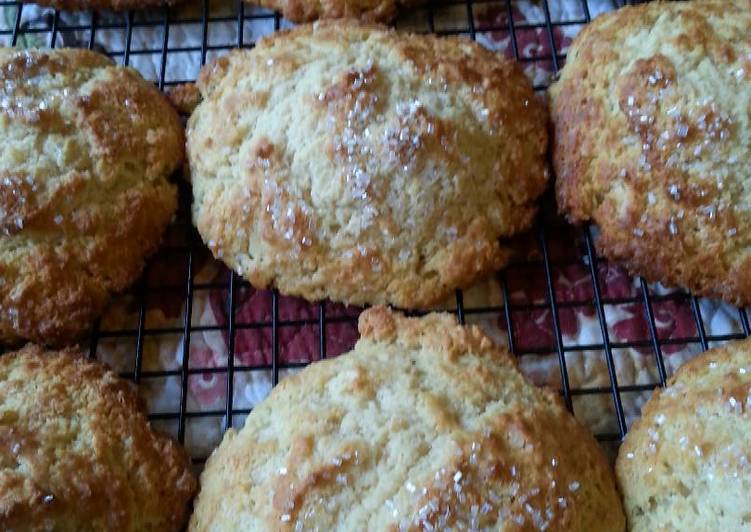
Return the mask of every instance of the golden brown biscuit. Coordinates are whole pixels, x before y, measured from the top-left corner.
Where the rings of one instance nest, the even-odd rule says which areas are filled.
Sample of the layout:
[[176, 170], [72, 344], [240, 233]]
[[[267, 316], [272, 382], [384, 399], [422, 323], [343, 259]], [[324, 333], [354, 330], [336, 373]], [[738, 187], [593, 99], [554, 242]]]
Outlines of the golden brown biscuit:
[[4, 530], [53, 530], [60, 531], [115, 530], [119, 531], [178, 530], [184, 525], [190, 500], [197, 486], [185, 452], [171, 439], [153, 432], [141, 408], [134, 388], [100, 364], [87, 361], [76, 351], [45, 352], [37, 346], [29, 345], [19, 351], [0, 356], [0, 528]]
[[594, 438], [566, 411], [556, 393], [528, 384], [509, 355], [497, 348], [475, 327], [460, 327], [450, 315], [433, 314], [422, 318], [408, 318], [378, 306], [360, 315], [361, 338], [352, 352], [334, 359], [316, 363], [283, 380], [267, 399], [251, 411], [241, 432], [230, 430], [207, 463], [190, 525], [191, 531], [256, 530], [532, 530], [623, 531], [624, 518], [612, 471]]
[[593, 220], [602, 229], [598, 244], [606, 256], [625, 263], [632, 272], [663, 283], [683, 285], [701, 295], [719, 297], [736, 304], [751, 303], [751, 193], [747, 183], [751, 177], [751, 39], [751, 4], [750, 0], [695, 2], [656, 2], [601, 15], [575, 39], [560, 80], [550, 90], [555, 128], [554, 158], [559, 205], [572, 221]]
[[167, 92], [167, 96], [170, 102], [180, 113], [191, 114], [201, 101], [201, 94], [196, 84], [192, 82], [175, 85]]
[[358, 19], [364, 22], [381, 22], [386, 23], [392, 21], [395, 17], [399, 8], [405, 8], [414, 7], [424, 3], [424, 0], [245, 0], [249, 3], [281, 12], [284, 18], [297, 23], [310, 22], [320, 19], [330, 19], [351, 18]]
[[634, 424], [620, 450], [616, 466], [630, 529], [635, 531], [748, 530], [751, 524], [751, 416], [751, 339], [729, 343], [724, 347], [711, 350], [685, 364], [670, 381], [664, 390], [657, 390], [643, 409], [642, 418]]
[[57, 344], [71, 341], [86, 331], [108, 302], [111, 293], [123, 290], [137, 278], [143, 267], [145, 258], [157, 249], [161, 235], [176, 209], [176, 188], [167, 178], [182, 164], [184, 136], [179, 118], [161, 93], [132, 69], [118, 67], [102, 55], [84, 50], [19, 50], [0, 47], [0, 255], [0, 341], [8, 343], [24, 339]]
[[536, 211], [536, 199], [548, 181], [543, 157], [546, 149], [545, 111], [519, 67], [468, 40], [409, 34], [340, 22], [308, 25], [261, 40], [253, 50], [235, 51], [204, 68], [197, 82], [203, 98], [188, 123], [188, 151], [194, 196], [193, 221], [214, 254], [257, 287], [277, 286], [282, 292], [316, 300], [326, 298], [356, 304], [389, 302], [405, 308], [424, 307], [440, 301], [455, 288], [465, 287], [504, 264], [510, 252], [497, 240], [528, 228]]

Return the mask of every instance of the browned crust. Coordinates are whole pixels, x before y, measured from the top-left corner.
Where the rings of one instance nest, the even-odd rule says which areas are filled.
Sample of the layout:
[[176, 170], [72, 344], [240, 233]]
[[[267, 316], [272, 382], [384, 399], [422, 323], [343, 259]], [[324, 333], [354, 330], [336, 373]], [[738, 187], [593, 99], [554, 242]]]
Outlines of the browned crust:
[[[698, 295], [718, 297], [735, 304], [751, 303], [751, 218], [745, 206], [749, 161], [746, 130], [739, 126], [749, 115], [743, 103], [751, 92], [751, 62], [744, 54], [751, 29], [751, 3], [746, 0], [727, 2], [652, 3], [623, 9], [599, 17], [576, 37], [560, 80], [550, 88], [551, 114], [554, 127], [553, 161], [557, 176], [556, 188], [560, 209], [573, 222], [594, 221], [602, 230], [597, 246], [609, 258], [622, 262], [632, 273], [666, 284], [686, 286]], [[645, 47], [656, 45], [657, 54], [637, 57], [641, 41]], [[700, 71], [706, 76], [706, 81], [696, 81]]]
[[[403, 34], [376, 25], [361, 26], [349, 21], [308, 24], [262, 39], [253, 51], [235, 51], [204, 67], [196, 82], [204, 99], [189, 120], [188, 147], [195, 201], [192, 209], [196, 226], [214, 254], [258, 287], [276, 286], [283, 292], [315, 300], [329, 298], [354, 304], [391, 303], [404, 308], [425, 308], [438, 302], [456, 288], [464, 288], [505, 264], [511, 254], [499, 239], [528, 229], [537, 210], [536, 201], [548, 182], [544, 158], [547, 143], [545, 107], [536, 99], [530, 83], [518, 66], [465, 39]], [[352, 208], [352, 196], [343, 188], [335, 194], [345, 217], [371, 206], [377, 214], [364, 227], [361, 237], [336, 239], [340, 220], [331, 220], [336, 204], [324, 207], [310, 203], [329, 186], [313, 184], [289, 165], [301, 151], [308, 164], [326, 167], [326, 181], [321, 173], [314, 179], [333, 186], [357, 168], [370, 168], [375, 176], [356, 198], [365, 197], [367, 202]], [[271, 113], [285, 95], [271, 93], [288, 82], [293, 103], [301, 114], [317, 116], [316, 124], [331, 124], [332, 130], [304, 136], [321, 139], [327, 144], [316, 149], [271, 138], [260, 128], [252, 129], [256, 116]], [[364, 70], [351, 71], [328, 57], [366, 42], [378, 47], [380, 59]], [[356, 142], [367, 143], [365, 130], [371, 123], [361, 122], [353, 129], [346, 124], [361, 105], [368, 107], [373, 125], [385, 139], [354, 154], [339, 139], [353, 131]], [[414, 102], [425, 92], [429, 101], [441, 89], [453, 94], [458, 102], [438, 111], [425, 106], [399, 111], [400, 102]], [[290, 83], [313, 61], [325, 63], [327, 80], [324, 84], [303, 79]], [[228, 147], [254, 155], [241, 167], [218, 154]], [[443, 197], [434, 183], [455, 178], [458, 192]], [[486, 194], [464, 184], [478, 175], [488, 176], [479, 186], [487, 187]], [[215, 117], [221, 115], [240, 127], [216, 127]], [[290, 121], [290, 129], [307, 122], [281, 113], [277, 119]], [[418, 186], [426, 188], [424, 204], [414, 204]], [[415, 229], [407, 228], [406, 211], [414, 214]], [[295, 95], [295, 87], [305, 86], [309, 94]], [[396, 186], [404, 188], [400, 198], [394, 199]], [[416, 87], [392, 94], [393, 87]], [[375, 160], [371, 154], [379, 149], [383, 155]], [[455, 233], [442, 232], [456, 224]], [[325, 56], [316, 50], [332, 48]], [[456, 188], [448, 182], [442, 191]], [[432, 207], [439, 200], [445, 207]], [[253, 137], [254, 146], [244, 146]]]
[[[0, 50], [0, 79], [7, 84], [0, 88], [0, 98], [23, 103], [23, 112], [0, 108], [0, 128], [6, 136], [6, 159], [0, 158], [0, 253], [0, 304], [4, 310], [0, 315], [0, 339], [8, 344], [28, 338], [39, 343], [67, 344], [87, 331], [109, 300], [110, 293], [125, 290], [141, 273], [146, 258], [157, 250], [163, 232], [175, 212], [177, 199], [176, 188], [167, 178], [183, 161], [184, 137], [179, 117], [160, 93], [133, 70], [117, 67], [97, 53], [76, 50], [28, 51]], [[33, 78], [36, 84], [22, 85], [17, 80]], [[37, 151], [24, 152], [29, 145], [39, 147]], [[24, 153], [21, 160], [13, 160], [14, 153]]]
[[423, 348], [433, 349], [455, 362], [458, 357], [468, 354], [490, 357], [496, 363], [516, 368], [516, 360], [506, 353], [500, 354], [498, 349], [479, 327], [473, 325], [461, 327], [453, 315], [445, 313], [432, 313], [420, 318], [407, 317], [384, 306], [379, 306], [368, 309], [359, 316], [358, 329], [361, 338], [375, 342], [394, 343], [401, 345], [408, 349]]
[[143, 411], [135, 388], [98, 363], [87, 361], [82, 353], [74, 348], [48, 353], [33, 344], [18, 351], [0, 356], [0, 509], [0, 527], [6, 530], [84, 530], [103, 529], [127, 531], [144, 530], [180, 530], [187, 518], [188, 505], [197, 487], [188, 456], [173, 440], [152, 430]]
[[174, 86], [170, 89], [167, 95], [171, 104], [181, 113], [190, 114], [201, 101], [201, 95], [196, 83], [185, 83]]

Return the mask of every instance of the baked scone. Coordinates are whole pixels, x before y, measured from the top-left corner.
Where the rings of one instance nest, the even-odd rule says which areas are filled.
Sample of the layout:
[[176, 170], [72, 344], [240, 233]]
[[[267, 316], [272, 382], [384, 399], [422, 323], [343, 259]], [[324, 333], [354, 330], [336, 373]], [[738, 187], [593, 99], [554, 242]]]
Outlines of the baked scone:
[[141, 409], [134, 387], [98, 363], [88, 361], [75, 350], [47, 352], [31, 344], [18, 351], [0, 356], [0, 530], [54, 531], [115, 530], [119, 531], [180, 530], [187, 518], [188, 505], [197, 486], [187, 455], [174, 441], [153, 431]]
[[621, 447], [616, 465], [617, 477], [621, 489], [630, 531], [747, 530], [751, 525], [751, 424], [751, 340], [742, 340], [711, 350], [683, 365], [663, 390], [657, 390], [644, 407], [642, 418], [635, 423]]
[[284, 18], [296, 23], [310, 22], [320, 19], [328, 19], [351, 18], [358, 19], [364, 22], [381, 22], [386, 23], [392, 21], [395, 17], [399, 8], [414, 7], [424, 3], [424, 0], [246, 0], [251, 4], [281, 12]]
[[468, 40], [401, 33], [378, 26], [368, 27], [343, 21], [301, 26], [260, 41], [253, 50], [236, 50], [204, 68], [197, 83], [204, 99], [189, 119], [187, 144], [194, 198], [193, 220], [212, 253], [257, 287], [276, 286], [284, 293], [316, 300], [325, 298], [355, 304], [391, 303], [405, 308], [426, 307], [500, 267], [510, 253], [497, 240], [528, 228], [536, 211], [535, 200], [545, 187], [546, 113], [519, 67]]
[[52, 7], [58, 9], [75, 11], [92, 10], [111, 10], [120, 11], [134, 9], [145, 9], [166, 6], [173, 6], [182, 0], [21, 0], [26, 3], [34, 3], [39, 5]]
[[746, 185], [751, 177], [751, 141], [749, 136], [751, 113], [751, 0], [708, 0], [699, 2], [653, 2], [602, 15], [580, 32], [570, 49], [560, 80], [550, 88], [554, 129], [554, 159], [559, 207], [574, 222], [592, 220], [602, 229], [598, 244], [604, 255], [624, 263], [635, 274], [670, 285], [682, 285], [701, 295], [718, 297], [735, 304], [751, 304], [751, 189]]
[[180, 166], [184, 153], [184, 136], [179, 117], [159, 91], [132, 69], [115, 66], [107, 57], [87, 50], [19, 50], [0, 47], [0, 241], [0, 342], [9, 343], [24, 339], [53, 344], [67, 343], [86, 332], [108, 301], [111, 293], [125, 289], [141, 273], [145, 258], [157, 249], [162, 233], [176, 210], [177, 190], [167, 177]]
[[421, 318], [406, 318], [379, 306], [363, 312], [359, 322], [361, 337], [353, 351], [338, 358], [312, 364], [299, 373], [285, 379], [250, 413], [241, 432], [230, 430], [206, 464], [189, 530], [538, 530], [623, 531], [624, 518], [612, 471], [596, 441], [565, 409], [556, 393], [528, 384], [509, 355], [499, 350], [477, 327], [462, 328], [450, 314], [434, 314]]

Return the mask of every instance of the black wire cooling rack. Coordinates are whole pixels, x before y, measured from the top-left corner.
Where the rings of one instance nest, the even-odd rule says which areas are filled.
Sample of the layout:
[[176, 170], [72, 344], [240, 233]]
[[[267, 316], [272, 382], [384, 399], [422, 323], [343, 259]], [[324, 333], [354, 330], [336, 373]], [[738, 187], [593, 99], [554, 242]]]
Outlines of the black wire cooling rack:
[[[495, 315], [506, 332], [510, 350], [519, 357], [548, 355], [557, 358], [561, 396], [578, 417], [577, 398], [596, 396], [609, 400], [610, 429], [594, 431], [605, 447], [618, 445], [629, 428], [623, 402], [629, 394], [648, 394], [655, 386], [664, 386], [670, 372], [664, 352], [670, 346], [694, 346], [695, 353], [721, 342], [750, 335], [746, 309], [731, 309], [738, 328], [718, 335], [706, 327], [700, 300], [686, 292], [656, 290], [641, 279], [635, 279], [636, 295], [611, 294], [601, 272], [608, 263], [596, 254], [592, 228], [571, 228], [550, 213], [556, 211], [552, 199], [547, 197], [537, 226], [522, 239], [523, 257], [496, 275], [502, 293], [498, 304], [480, 307], [467, 306], [463, 292], [457, 291], [453, 310], [462, 323], [487, 315]], [[270, 374], [273, 386], [279, 381], [280, 373], [303, 366], [306, 362], [285, 363], [280, 357], [280, 344], [285, 328], [307, 326], [317, 329], [318, 351], [310, 360], [327, 358], [327, 331], [334, 324], [358, 319], [353, 315], [332, 314], [327, 303], [317, 303], [314, 319], [293, 320], [280, 318], [280, 295], [272, 291], [268, 319], [246, 322], [237, 316], [237, 295], [249, 285], [230, 271], [219, 281], [204, 282], [196, 279], [198, 257], [208, 253], [190, 222], [190, 191], [181, 184], [181, 204], [169, 239], [151, 263], [176, 259], [175, 280], [150, 284], [147, 273], [128, 295], [136, 302], [138, 320], [135, 327], [117, 330], [95, 330], [90, 343], [90, 357], [95, 358], [103, 341], [122, 341], [133, 347], [132, 367], [121, 373], [141, 386], [153, 379], [171, 378], [179, 382], [179, 399], [172, 407], [150, 413], [155, 423], [163, 422], [182, 443], [186, 438], [186, 427], [193, 419], [216, 418], [223, 427], [238, 426], [250, 410], [233, 404], [236, 373], [262, 370]], [[31, 41], [52, 47], [77, 46], [100, 49], [98, 37], [108, 31], [122, 35], [123, 48], [103, 50], [121, 64], [131, 65], [145, 59], [155, 68], [152, 77], [161, 89], [193, 80], [170, 76], [170, 62], [175, 56], [189, 57], [197, 67], [233, 47], [252, 47], [260, 33], [273, 31], [287, 25], [280, 15], [235, 2], [215, 16], [208, 0], [196, 1], [193, 9], [175, 8], [118, 14], [91, 12], [78, 16], [73, 23], [65, 13], [50, 10], [30, 21], [23, 14], [34, 7], [0, 0], [0, 11], [7, 13], [5, 26], [0, 20], [0, 44], [15, 46]], [[490, 2], [472, 1], [431, 3], [413, 15], [423, 20], [425, 30], [442, 34], [465, 34], [476, 40], [490, 32], [501, 32], [510, 39], [510, 51], [516, 59], [525, 63], [547, 63], [556, 73], [566, 58], [556, 34], [556, 28], [583, 26], [591, 20], [590, 1], [579, 0], [581, 17], [560, 21], [550, 16], [554, 0], [537, 1], [544, 15], [538, 22], [518, 21], [512, 0], [493, 1], [506, 15], [497, 23], [479, 23], [475, 12]], [[226, 367], [191, 368], [190, 346], [194, 333], [215, 329], [226, 335], [228, 351]], [[211, 410], [191, 409], [188, 399], [188, 379], [208, 372], [226, 374], [225, 407]], [[235, 341], [239, 331], [270, 329], [272, 350], [271, 363], [244, 367], [235, 361]], [[620, 305], [638, 305], [643, 311], [647, 335], [641, 339], [623, 342], [613, 337], [607, 309]], [[173, 334], [181, 344], [181, 358], [173, 369], [154, 371], [143, 368], [144, 345], [148, 338]], [[600, 339], [589, 343], [567, 344], [564, 339], [561, 315], [579, 307], [589, 309], [599, 325]], [[570, 380], [570, 356], [575, 353], [594, 353], [604, 361], [608, 382], [585, 388]], [[668, 338], [661, 336], [655, 314], [666, 300], [686, 306], [693, 319], [694, 332]], [[639, 384], [618, 382], [618, 353], [630, 349], [641, 350], [654, 366], [653, 378]], [[223, 294], [227, 320], [219, 325], [196, 325], [193, 310], [195, 294], [202, 290], [219, 290]], [[548, 311], [553, 332], [551, 345], [528, 347], [515, 322], [534, 311]], [[150, 327], [147, 318], [147, 301], [169, 295], [182, 297], [182, 320], [173, 327]], [[556, 294], [556, 270], [573, 265], [586, 270], [588, 278], [587, 297], [561, 300]], [[549, 53], [532, 57], [521, 57], [519, 39], [524, 32], [543, 30]], [[520, 302], [513, 299], [519, 277], [533, 277], [544, 292], [543, 301]], [[200, 45], [174, 46], [173, 34], [189, 30], [200, 37]], [[233, 25], [232, 38], [218, 43], [211, 33], [213, 24]], [[439, 23], [447, 12], [465, 12], [465, 23], [455, 26]], [[199, 469], [207, 454], [193, 450], [194, 461]], [[151, 41], [143, 42], [139, 36], [145, 30], [153, 30]], [[543, 90], [547, 83], [537, 83], [536, 89]], [[613, 2], [612, 9], [625, 2]]]

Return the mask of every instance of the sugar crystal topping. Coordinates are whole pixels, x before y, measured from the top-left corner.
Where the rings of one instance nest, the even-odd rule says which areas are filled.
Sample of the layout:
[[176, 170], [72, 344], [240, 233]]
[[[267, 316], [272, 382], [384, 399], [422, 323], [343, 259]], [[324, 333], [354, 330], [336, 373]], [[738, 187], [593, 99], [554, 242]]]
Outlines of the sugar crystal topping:
[[[727, 223], [725, 198], [722, 193], [727, 172], [726, 159], [717, 172], [715, 158], [730, 148], [729, 142], [736, 126], [730, 114], [714, 98], [703, 96], [687, 96], [678, 84], [674, 83], [677, 75], [670, 60], [660, 54], [651, 57], [637, 60], [632, 69], [622, 80], [620, 102], [622, 112], [626, 115], [633, 136], [626, 142], [638, 145], [637, 167], [644, 174], [653, 174], [649, 179], [660, 180], [664, 174], [667, 183], [663, 191], [648, 188], [643, 192], [647, 206], [658, 206], [658, 200], [665, 199], [659, 206], [659, 211], [645, 210], [640, 225], [634, 232], [635, 236], [642, 236], [648, 226], [654, 228], [652, 217], [662, 218], [668, 236], [677, 237], [692, 232], [686, 222], [694, 225], [693, 217], [686, 216], [687, 212], [698, 214], [701, 220], [712, 223]], [[734, 230], [730, 229], [725, 236], [734, 237]]]
[[472, 441], [459, 456], [459, 462], [452, 466], [438, 469], [433, 476], [418, 483], [408, 482], [405, 488], [416, 506], [414, 512], [399, 521], [400, 530], [493, 530], [501, 523], [515, 523], [543, 531], [555, 526], [573, 503], [571, 493], [580, 489], [580, 482], [574, 478], [562, 484], [568, 488], [558, 487], [560, 459], [554, 456], [549, 458], [540, 478], [548, 478], [540, 485], [525, 485], [527, 479], [516, 464], [508, 464], [492, 456], [495, 443], [491, 436], [478, 441]]
[[[332, 152], [335, 164], [342, 168], [341, 181], [349, 203], [341, 231], [355, 237], [379, 233], [388, 242], [395, 242], [398, 234], [415, 228], [415, 221], [421, 218], [416, 211], [435, 209], [434, 200], [427, 199], [434, 189], [442, 194], [452, 189], [448, 186], [441, 186], [442, 182], [452, 180], [457, 176], [447, 176], [445, 170], [423, 156], [429, 144], [438, 142], [443, 143], [443, 151], [451, 156], [453, 148], [444, 136], [440, 124], [419, 98], [409, 98], [391, 102], [386, 86], [387, 80], [373, 63], [367, 63], [362, 67], [349, 70], [335, 83], [316, 95], [316, 100], [327, 107], [328, 119], [326, 123], [332, 138]], [[415, 260], [416, 255], [410, 250], [402, 249], [397, 252], [400, 262]], [[409, 212], [413, 214], [397, 225], [392, 217], [394, 212]], [[404, 187], [420, 175], [421, 183], [411, 195]], [[457, 228], [453, 227], [444, 233], [450, 241]], [[391, 210], [383, 211], [380, 206], [384, 204], [391, 206]], [[373, 264], [373, 270], [377, 271], [381, 264]]]

